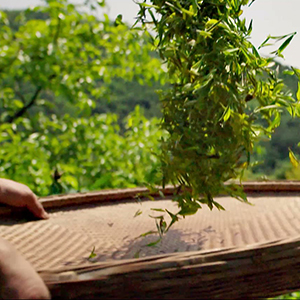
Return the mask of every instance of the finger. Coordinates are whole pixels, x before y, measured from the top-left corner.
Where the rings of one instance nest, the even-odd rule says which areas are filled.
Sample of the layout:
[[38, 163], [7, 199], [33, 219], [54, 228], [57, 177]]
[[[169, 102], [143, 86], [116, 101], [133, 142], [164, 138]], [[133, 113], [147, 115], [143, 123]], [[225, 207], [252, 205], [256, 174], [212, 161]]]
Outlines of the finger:
[[31, 201], [27, 203], [27, 208], [37, 217], [43, 219], [47, 219], [50, 217], [44, 209], [42, 205], [37, 199], [35, 196]]

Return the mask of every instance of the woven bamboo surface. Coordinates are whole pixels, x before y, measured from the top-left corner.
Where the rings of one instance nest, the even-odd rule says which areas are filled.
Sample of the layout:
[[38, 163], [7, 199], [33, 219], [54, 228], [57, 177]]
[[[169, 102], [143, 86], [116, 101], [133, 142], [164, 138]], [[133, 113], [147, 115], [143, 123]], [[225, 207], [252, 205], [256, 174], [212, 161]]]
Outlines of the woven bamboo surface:
[[[91, 298], [116, 298], [120, 295], [124, 298], [198, 298], [222, 298], [265, 297], [300, 288], [299, 262], [300, 230], [300, 184], [296, 182], [266, 182], [262, 183], [245, 183], [244, 187], [248, 194], [248, 200], [254, 205], [249, 205], [228, 197], [218, 197], [217, 201], [225, 207], [226, 211], [210, 210], [205, 206], [196, 215], [188, 217], [175, 224], [156, 247], [146, 247], [148, 243], [156, 240], [158, 236], [137, 237], [150, 230], [155, 230], [155, 222], [149, 215], [161, 215], [150, 208], [166, 208], [175, 213], [178, 209], [170, 199], [174, 189], [170, 188], [165, 191], [166, 199], [156, 198], [156, 202], [144, 199], [141, 203], [134, 200], [135, 194], [145, 193], [146, 189], [118, 190], [51, 197], [40, 199], [50, 214], [50, 219], [45, 221], [35, 221], [7, 208], [1, 208], [0, 235], [12, 243], [33, 265], [49, 285], [54, 296], [73, 299], [82, 297]], [[97, 255], [92, 262], [87, 259], [93, 247]], [[138, 210], [142, 211], [141, 215], [133, 217]]]

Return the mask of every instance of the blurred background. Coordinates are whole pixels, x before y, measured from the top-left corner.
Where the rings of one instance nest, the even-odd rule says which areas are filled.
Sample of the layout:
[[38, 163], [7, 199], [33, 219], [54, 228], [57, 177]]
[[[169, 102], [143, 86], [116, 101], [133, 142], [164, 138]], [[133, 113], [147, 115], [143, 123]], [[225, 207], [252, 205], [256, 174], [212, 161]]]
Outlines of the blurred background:
[[[18, 54], [17, 59], [1, 82], [0, 114], [2, 122], [0, 161], [0, 176], [22, 181], [27, 184], [40, 195], [62, 192], [79, 191], [107, 188], [135, 186], [159, 182], [159, 162], [155, 154], [159, 152], [159, 140], [164, 133], [156, 126], [161, 116], [159, 98], [156, 90], [164, 90], [167, 86], [159, 59], [149, 44], [146, 37], [139, 33], [129, 34], [127, 29], [135, 22], [139, 6], [131, 0], [107, 0], [105, 7], [94, 9], [78, 0], [69, 2], [77, 5], [78, 10], [87, 14], [84, 18], [71, 11], [67, 12], [73, 17], [65, 18], [65, 30], [60, 38], [61, 47], [54, 56], [55, 43], [50, 42], [44, 21], [48, 18], [47, 13], [29, 12], [25, 18], [32, 19], [19, 33], [20, 41], [18, 45], [10, 39], [9, 33], [2, 28], [2, 60], [5, 67], [14, 61], [14, 51]], [[252, 159], [259, 163], [247, 171], [244, 180], [300, 179], [300, 168], [294, 168], [289, 161], [289, 147], [299, 156], [300, 129], [300, 121], [285, 113], [271, 140], [263, 140], [256, 145]], [[248, 23], [253, 20], [252, 42], [257, 48], [269, 35], [276, 36], [296, 32], [300, 26], [298, 15], [300, 4], [299, 0], [256, 0], [251, 6], [244, 8], [244, 16]], [[298, 52], [300, 45], [300, 34], [296, 35], [283, 54], [285, 58], [279, 60], [276, 68], [288, 89], [295, 95], [298, 87], [298, 78], [285, 74], [291, 66], [300, 67], [300, 59]], [[20, 30], [20, 24], [25, 24], [24, 17], [18, 17], [26, 8], [44, 5], [44, 1], [32, 0], [1, 0], [0, 8], [6, 12], [12, 31]], [[76, 19], [89, 22], [98, 34], [91, 36], [88, 29], [83, 27], [69, 34], [66, 30]], [[280, 45], [262, 48], [260, 53], [266, 56]], [[116, 19], [122, 13], [122, 26], [113, 26]], [[53, 20], [48, 23], [50, 29], [58, 25]], [[95, 15], [96, 19], [88, 19], [88, 15]], [[99, 19], [103, 24], [99, 30]], [[90, 39], [84, 43], [85, 36]], [[102, 42], [106, 39], [110, 44]], [[77, 81], [78, 86], [71, 83]], [[107, 33], [101, 31], [104, 27]]]

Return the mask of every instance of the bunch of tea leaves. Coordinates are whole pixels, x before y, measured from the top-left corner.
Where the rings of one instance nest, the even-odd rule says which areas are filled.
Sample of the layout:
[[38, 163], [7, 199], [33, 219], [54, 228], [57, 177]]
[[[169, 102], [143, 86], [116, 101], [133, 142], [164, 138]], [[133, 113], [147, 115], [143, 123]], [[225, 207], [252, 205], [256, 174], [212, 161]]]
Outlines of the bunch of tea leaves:
[[[161, 95], [163, 110], [162, 128], [168, 132], [168, 138], [161, 140], [162, 153], [161, 158], [162, 162], [163, 186], [170, 182], [182, 190], [174, 198], [180, 210], [174, 215], [168, 212], [172, 219], [171, 224], [178, 220], [178, 216], [184, 216], [196, 213], [202, 204], [223, 209], [214, 199], [217, 195], [226, 194], [246, 202], [247, 198], [240, 184], [224, 184], [233, 179], [242, 178], [243, 171], [249, 166], [254, 143], [260, 136], [269, 136], [280, 123], [281, 112], [286, 108], [293, 116], [297, 103], [286, 90], [282, 80], [278, 79], [273, 67], [275, 58], [279, 57], [291, 41], [295, 33], [278, 37], [269, 36], [261, 47], [267, 46], [270, 40], [274, 42], [281, 41], [279, 48], [268, 58], [262, 58], [249, 39], [252, 29], [252, 22], [248, 25], [242, 15], [242, 6], [254, 1], [242, 0], [152, 0], [139, 3], [140, 10], [137, 18], [148, 31], [154, 45], [168, 70], [171, 88]], [[153, 31], [157, 34], [153, 38]]]

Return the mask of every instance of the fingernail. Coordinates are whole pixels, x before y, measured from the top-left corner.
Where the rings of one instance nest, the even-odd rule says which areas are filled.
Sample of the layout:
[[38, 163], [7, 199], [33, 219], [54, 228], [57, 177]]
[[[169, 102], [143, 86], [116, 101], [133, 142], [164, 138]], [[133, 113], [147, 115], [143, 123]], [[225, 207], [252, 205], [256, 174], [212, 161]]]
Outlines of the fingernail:
[[49, 219], [50, 215], [49, 217], [49, 214], [46, 212], [43, 213], [43, 218], [45, 219]]

